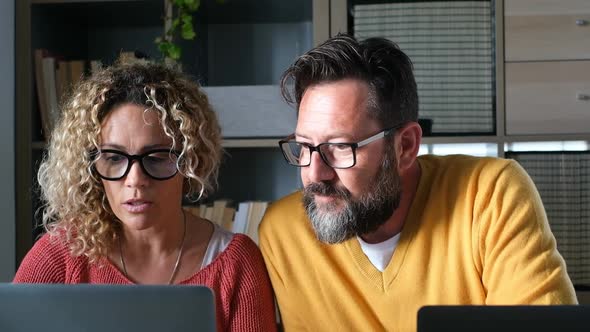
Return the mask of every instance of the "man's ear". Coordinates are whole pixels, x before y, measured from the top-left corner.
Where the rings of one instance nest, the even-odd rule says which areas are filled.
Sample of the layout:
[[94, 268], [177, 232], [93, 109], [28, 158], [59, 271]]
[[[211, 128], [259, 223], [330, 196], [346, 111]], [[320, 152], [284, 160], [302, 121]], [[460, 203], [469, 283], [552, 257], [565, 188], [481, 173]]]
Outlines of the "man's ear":
[[421, 128], [417, 122], [409, 122], [403, 127], [397, 130], [395, 134], [396, 138], [395, 143], [396, 147], [397, 169], [400, 175], [403, 175], [415, 163], [420, 147], [422, 135], [422, 131]]

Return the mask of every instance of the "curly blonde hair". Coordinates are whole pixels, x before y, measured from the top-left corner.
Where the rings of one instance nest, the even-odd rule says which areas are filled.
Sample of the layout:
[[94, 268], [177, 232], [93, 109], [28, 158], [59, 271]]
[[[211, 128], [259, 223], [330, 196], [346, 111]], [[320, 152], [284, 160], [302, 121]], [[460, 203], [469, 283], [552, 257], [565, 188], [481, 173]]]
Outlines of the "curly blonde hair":
[[216, 116], [200, 86], [179, 71], [169, 66], [145, 62], [130, 64], [118, 64], [99, 71], [77, 85], [64, 105], [60, 119], [50, 138], [48, 150], [40, 166], [38, 178], [44, 210], [42, 220], [43, 226], [50, 235], [55, 236], [67, 243], [73, 256], [86, 256], [92, 261], [107, 256], [118, 237], [121, 227], [108, 203], [102, 182], [93, 172], [94, 154], [99, 148], [102, 121], [110, 111], [119, 105], [129, 103], [143, 106], [157, 112], [165, 134], [173, 140], [173, 147], [181, 152], [177, 164], [179, 171], [185, 178], [184, 192], [191, 200], [197, 200], [205, 196], [216, 187], [218, 170], [222, 153], [220, 128]]

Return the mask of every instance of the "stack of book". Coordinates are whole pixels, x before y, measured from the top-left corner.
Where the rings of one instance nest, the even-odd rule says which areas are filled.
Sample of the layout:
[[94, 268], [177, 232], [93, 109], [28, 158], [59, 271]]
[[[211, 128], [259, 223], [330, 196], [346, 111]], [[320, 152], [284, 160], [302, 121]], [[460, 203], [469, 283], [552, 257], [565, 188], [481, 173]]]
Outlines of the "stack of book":
[[36, 88], [38, 99], [38, 104], [42, 125], [42, 129], [45, 139], [48, 139], [56, 123], [59, 118], [61, 105], [72, 87], [76, 84], [83, 78], [85, 69], [85, 61], [79, 60], [65, 61], [58, 56], [52, 55], [47, 49], [36, 49], [34, 52], [34, 66]]
[[232, 204], [230, 200], [217, 200], [210, 204], [202, 204], [194, 206], [184, 206], [185, 210], [195, 215], [206, 219], [219, 225], [225, 229], [235, 233], [240, 233], [248, 235], [252, 240], [258, 244], [258, 227], [266, 209], [269, 203], [265, 201], [245, 201], [237, 204], [237, 209]]
[[[48, 140], [54, 127], [58, 120], [60, 115], [60, 110], [73, 87], [85, 77], [87, 61], [81, 60], [64, 60], [62, 56], [56, 55], [46, 49], [36, 49], [34, 52], [34, 65], [35, 81], [37, 96], [43, 135], [46, 140]], [[119, 52], [118, 61], [122, 63], [128, 63], [136, 60], [136, 52]], [[88, 62], [90, 75], [91, 74], [103, 67], [100, 60], [93, 60]]]

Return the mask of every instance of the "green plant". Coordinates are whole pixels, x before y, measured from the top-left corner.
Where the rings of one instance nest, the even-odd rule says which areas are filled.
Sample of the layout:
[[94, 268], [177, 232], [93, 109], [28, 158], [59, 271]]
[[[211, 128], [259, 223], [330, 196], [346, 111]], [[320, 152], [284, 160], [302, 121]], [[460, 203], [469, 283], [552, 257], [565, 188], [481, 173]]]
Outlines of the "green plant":
[[[180, 38], [187, 40], [194, 40], [196, 36], [193, 23], [193, 15], [199, 8], [201, 4], [201, 0], [164, 0], [164, 6], [165, 14], [163, 18], [164, 24], [164, 35], [156, 38], [155, 42], [164, 57], [175, 61], [180, 59], [182, 52], [180, 46], [175, 43], [175, 37], [179, 34]], [[219, 3], [222, 3], [226, 0], [215, 0]]]

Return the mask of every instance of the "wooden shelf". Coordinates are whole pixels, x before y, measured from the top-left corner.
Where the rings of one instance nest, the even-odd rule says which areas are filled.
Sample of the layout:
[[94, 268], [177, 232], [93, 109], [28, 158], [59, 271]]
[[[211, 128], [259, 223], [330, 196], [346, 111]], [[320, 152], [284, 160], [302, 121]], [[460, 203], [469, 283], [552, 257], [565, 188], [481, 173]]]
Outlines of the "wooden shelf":
[[[238, 139], [224, 139], [222, 142], [222, 146], [225, 148], [278, 148], [278, 142], [281, 138], [242, 138]], [[47, 143], [43, 141], [34, 141], [31, 145], [32, 149], [41, 150], [46, 149]]]
[[282, 138], [270, 138], [252, 139], [247, 138], [243, 139], [224, 139], [222, 143], [223, 147], [226, 148], [278, 148], [278, 141]]
[[586, 134], [571, 134], [535, 135], [511, 135], [503, 137], [503, 141], [507, 143], [516, 142], [531, 142], [554, 141], [590, 141], [590, 133]]
[[[459, 144], [482, 143], [490, 143], [499, 144], [519, 142], [545, 142], [568, 141], [586, 141], [590, 143], [590, 134], [582, 134], [578, 135], [548, 135], [526, 136], [439, 136], [422, 137], [422, 144]], [[275, 138], [227, 138], [222, 141], [222, 147], [227, 148], [278, 148], [278, 141], [283, 137]], [[32, 149], [46, 149], [46, 142], [40, 141], [36, 141], [32, 142]]]
[[31, 4], [58, 4], [79, 3], [93, 3], [112, 2], [136, 2], [147, 1], [145, 0], [31, 0]]
[[422, 144], [450, 144], [473, 143], [499, 143], [499, 140], [497, 136], [462, 136], [456, 135], [458, 136], [427, 136], [422, 138]]
[[[227, 4], [220, 4], [213, 0], [202, 0], [198, 11], [195, 13], [196, 21], [201, 22], [220, 24], [261, 23], [267, 23], [280, 22], [284, 23], [291, 22], [312, 21], [312, 1], [287, 1], [265, 0], [251, 0], [233, 1], [229, 7]], [[36, 5], [86, 4], [115, 3], [122, 3], [141, 2], [153, 4], [163, 5], [165, 0], [31, 0], [31, 4]]]
[[545, 142], [568, 141], [586, 141], [590, 142], [590, 134], [558, 134], [554, 135], [522, 135], [500, 136], [502, 135], [494, 136], [430, 136], [422, 138], [422, 144], [450, 144], [473, 143], [494, 143], [499, 144], [521, 142]]

